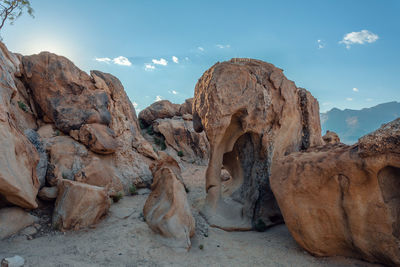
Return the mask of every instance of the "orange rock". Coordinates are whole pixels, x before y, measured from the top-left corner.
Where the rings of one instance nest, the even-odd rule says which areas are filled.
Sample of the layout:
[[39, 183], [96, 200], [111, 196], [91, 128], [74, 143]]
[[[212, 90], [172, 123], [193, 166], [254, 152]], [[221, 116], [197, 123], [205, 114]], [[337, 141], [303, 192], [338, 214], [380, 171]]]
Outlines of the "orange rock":
[[110, 200], [105, 189], [104, 188], [67, 180], [60, 180], [58, 186], [58, 196], [55, 205], [52, 222], [54, 227], [60, 230], [69, 230], [71, 229], [76, 230], [93, 225], [99, 222], [102, 217], [107, 214], [110, 204]]
[[178, 163], [172, 158], [165, 153], [160, 152], [160, 158], [151, 168], [154, 176], [154, 180], [151, 193], [146, 201], [143, 211], [146, 222], [152, 230], [163, 237], [163, 240], [168, 246], [179, 249], [190, 249], [191, 245], [190, 238], [195, 234], [195, 221], [192, 215], [183, 183], [180, 177], [180, 169]]
[[115, 132], [111, 129], [104, 125], [95, 123], [93, 124], [86, 124], [81, 127], [79, 131], [79, 141], [86, 145], [91, 151], [101, 154], [109, 154], [113, 153], [118, 149], [118, 145], [117, 141], [115, 137]]
[[341, 144], [329, 145], [310, 149], [305, 152], [297, 152], [281, 158], [273, 164], [270, 180], [272, 189], [280, 207], [286, 224], [294, 238], [304, 249], [317, 256], [334, 256], [339, 255], [360, 258], [373, 262], [378, 262], [390, 265], [400, 265], [400, 205], [400, 118], [370, 134], [365, 136], [356, 144], [352, 146]]
[[144, 124], [147, 126], [152, 124], [153, 121], [157, 119], [170, 118], [180, 115], [179, 111], [180, 107], [180, 105], [178, 104], [174, 104], [167, 100], [163, 100], [155, 102], [154, 103], [139, 113], [139, 120]]
[[[216, 64], [204, 73], [196, 85], [193, 107], [193, 124], [196, 131], [205, 131], [210, 144], [210, 158], [206, 176], [206, 186], [207, 196], [205, 205], [202, 212], [210, 224], [228, 230], [247, 230], [259, 225], [268, 226], [282, 222], [280, 212], [269, 186], [269, 178], [270, 168], [275, 158], [285, 154], [312, 146], [322, 144], [318, 103], [306, 89], [297, 88], [293, 82], [286, 79], [282, 71], [271, 64], [251, 59], [233, 59], [226, 62]], [[221, 173], [222, 166], [231, 174], [232, 178], [222, 192]]]
[[324, 136], [322, 137], [326, 145], [327, 144], [333, 144], [340, 143], [340, 139], [338, 135], [334, 132], [328, 130]]

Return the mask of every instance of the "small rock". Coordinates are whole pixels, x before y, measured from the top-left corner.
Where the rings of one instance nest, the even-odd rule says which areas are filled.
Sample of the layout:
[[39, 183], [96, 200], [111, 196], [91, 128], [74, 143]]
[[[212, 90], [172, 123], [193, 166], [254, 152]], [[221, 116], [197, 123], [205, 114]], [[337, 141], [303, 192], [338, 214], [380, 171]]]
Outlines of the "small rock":
[[58, 192], [58, 190], [56, 186], [52, 186], [54, 187], [44, 187], [39, 191], [38, 196], [41, 199], [47, 201], [53, 201], [57, 198]]
[[24, 235], [30, 236], [35, 234], [37, 233], [37, 229], [35, 228], [36, 227], [30, 226], [26, 228], [21, 231], [21, 234]]
[[17, 207], [10, 208], [6, 208], [0, 209], [0, 240], [8, 237], [33, 224], [38, 218], [26, 212], [22, 209]]
[[25, 264], [25, 260], [20, 256], [16, 255], [14, 257], [4, 258], [1, 262], [1, 267], [19, 267], [24, 265]]

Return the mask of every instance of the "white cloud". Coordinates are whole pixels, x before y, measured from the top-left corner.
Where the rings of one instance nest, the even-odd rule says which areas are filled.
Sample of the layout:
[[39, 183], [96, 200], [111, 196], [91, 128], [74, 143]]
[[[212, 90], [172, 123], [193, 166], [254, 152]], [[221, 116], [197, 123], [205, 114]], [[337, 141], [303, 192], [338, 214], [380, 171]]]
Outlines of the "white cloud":
[[378, 40], [379, 36], [367, 30], [362, 30], [359, 32], [355, 32], [347, 33], [339, 43], [341, 43], [345, 44], [347, 49], [350, 49], [351, 45], [355, 44], [359, 44], [372, 43]]
[[155, 66], [151, 64], [145, 64], [145, 70], [147, 71], [151, 71], [155, 69]]
[[204, 52], [205, 51], [203, 47], [199, 46], [197, 49], [202, 52]]
[[367, 97], [366, 101], [370, 102], [374, 100], [372, 98], [368, 98]]
[[230, 46], [228, 43], [227, 45], [217, 44], [216, 46], [221, 49], [230, 48]]
[[136, 109], [138, 106], [138, 104], [136, 102], [132, 102], [133, 107]]
[[357, 92], [359, 92], [359, 89], [357, 88], [353, 88], [352, 91]]
[[152, 62], [157, 65], [161, 65], [166, 66], [168, 63], [168, 61], [162, 58], [158, 59], [160, 60], [154, 59], [153, 58]]
[[318, 48], [319, 49], [321, 49], [325, 47], [325, 43], [321, 40], [319, 39], [317, 40]]
[[177, 64], [179, 63], [179, 61], [178, 57], [174, 56], [172, 56], [172, 61]]
[[348, 101], [352, 101], [353, 99], [349, 97], [345, 99]]
[[156, 103], [158, 101], [161, 101], [163, 99], [162, 96], [157, 95], [155, 99]]
[[96, 56], [95, 60], [99, 62], [104, 62], [109, 64], [111, 61], [111, 59], [107, 57], [101, 58], [97, 58]]
[[178, 92], [174, 90], [170, 91], [167, 91], [170, 93], [176, 95], [178, 94]]
[[113, 63], [118, 65], [125, 66], [130, 66], [133, 64], [128, 60], [129, 59], [123, 56], [118, 56], [120, 57], [117, 57], [113, 59]]

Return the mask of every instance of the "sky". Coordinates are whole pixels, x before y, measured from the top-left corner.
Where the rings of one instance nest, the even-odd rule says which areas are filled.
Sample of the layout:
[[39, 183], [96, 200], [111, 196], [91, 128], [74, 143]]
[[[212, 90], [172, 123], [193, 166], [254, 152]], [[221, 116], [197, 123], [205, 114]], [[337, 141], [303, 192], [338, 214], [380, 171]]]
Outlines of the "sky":
[[203, 73], [214, 64], [234, 57], [255, 58], [271, 63], [284, 70], [285, 75], [299, 87], [307, 88], [319, 101], [322, 113], [334, 107], [342, 109], [359, 109], [391, 101], [400, 101], [400, 8], [400, 0], [365, 0], [243, 1], [194, 1], [174, 1], [70, 0], [30, 0], [35, 12], [35, 18], [24, 15], [12, 25], [6, 25], [1, 34], [3, 41], [11, 51], [27, 55], [47, 51], [66, 56], [87, 73], [93, 69], [113, 74], [120, 79], [138, 112], [157, 100], [167, 99], [175, 103], [183, 103], [185, 99], [193, 96], [196, 83]]

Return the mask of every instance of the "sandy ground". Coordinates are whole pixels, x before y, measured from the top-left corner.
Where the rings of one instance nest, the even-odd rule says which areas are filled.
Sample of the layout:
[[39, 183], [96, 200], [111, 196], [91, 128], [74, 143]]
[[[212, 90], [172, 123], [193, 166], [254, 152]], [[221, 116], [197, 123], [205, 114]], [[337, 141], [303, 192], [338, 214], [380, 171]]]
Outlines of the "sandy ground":
[[177, 252], [163, 245], [157, 237], [147, 226], [143, 219], [142, 209], [147, 197], [148, 193], [140, 191], [140, 195], [125, 197], [119, 202], [112, 205], [109, 215], [99, 224], [95, 228], [63, 233], [57, 232], [48, 234], [29, 240], [23, 235], [16, 235], [6, 240], [0, 241], [0, 258], [16, 255], [22, 256], [26, 262], [25, 266], [379, 266], [356, 260], [339, 257], [331, 258], [315, 258], [307, 253], [297, 245], [284, 225], [276, 226], [262, 233], [258, 232], [228, 232], [210, 227], [198, 213], [198, 202], [204, 198], [204, 177], [205, 167], [185, 164], [182, 175], [189, 189], [189, 198], [196, 221], [196, 234], [192, 241], [192, 249], [188, 252]]

